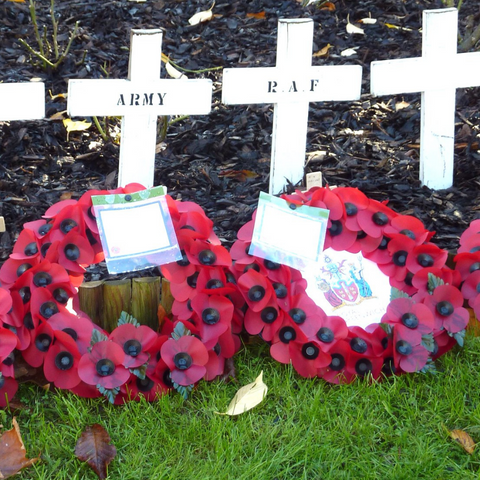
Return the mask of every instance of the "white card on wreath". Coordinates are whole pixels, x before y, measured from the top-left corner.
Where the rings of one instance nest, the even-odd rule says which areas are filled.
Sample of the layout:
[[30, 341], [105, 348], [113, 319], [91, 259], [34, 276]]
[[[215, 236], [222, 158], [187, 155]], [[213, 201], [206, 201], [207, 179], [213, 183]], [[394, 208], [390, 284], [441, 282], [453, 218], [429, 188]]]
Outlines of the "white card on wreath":
[[108, 271], [114, 274], [141, 270], [173, 262], [182, 258], [165, 197], [165, 187], [155, 187], [150, 189], [128, 194], [117, 194], [92, 196], [93, 204]]
[[376, 263], [364, 258], [361, 253], [355, 254], [344, 251], [338, 251], [328, 248], [322, 254], [320, 263], [311, 266], [302, 272], [308, 283], [306, 292], [312, 300], [330, 316], [341, 316], [349, 326], [359, 326], [363, 328], [374, 323], [379, 323], [390, 302], [391, 288], [388, 277], [380, 271]]
[[249, 254], [301, 270], [311, 263], [317, 263], [322, 253], [326, 233], [329, 211], [324, 209], [302, 205], [297, 205], [277, 197], [261, 192], [256, 215], [253, 234]]

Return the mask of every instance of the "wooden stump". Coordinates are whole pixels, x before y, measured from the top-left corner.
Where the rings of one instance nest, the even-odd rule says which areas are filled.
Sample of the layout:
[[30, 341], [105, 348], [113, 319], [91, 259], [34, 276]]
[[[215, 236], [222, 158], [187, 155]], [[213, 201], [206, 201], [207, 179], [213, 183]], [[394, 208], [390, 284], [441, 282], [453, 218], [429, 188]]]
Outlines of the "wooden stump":
[[163, 313], [162, 317], [171, 313], [173, 298], [170, 291], [170, 285], [168, 281], [159, 277], [143, 277], [131, 279], [85, 282], [79, 288], [79, 295], [80, 309], [88, 315], [94, 323], [110, 332], [117, 326], [117, 322], [122, 311], [129, 313], [137, 319], [140, 324], [147, 325], [156, 330], [161, 326], [158, 314], [160, 308]]

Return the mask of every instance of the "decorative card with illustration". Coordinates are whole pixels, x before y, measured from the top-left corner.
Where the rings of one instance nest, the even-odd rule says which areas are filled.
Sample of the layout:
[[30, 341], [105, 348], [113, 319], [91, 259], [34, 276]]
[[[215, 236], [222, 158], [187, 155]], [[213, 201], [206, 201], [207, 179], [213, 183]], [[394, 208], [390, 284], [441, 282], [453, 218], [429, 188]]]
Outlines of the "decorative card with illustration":
[[363, 328], [371, 324], [380, 322], [390, 301], [391, 289], [388, 277], [382, 273], [374, 262], [364, 258], [361, 253], [355, 254], [344, 251], [339, 252], [329, 248], [324, 251], [319, 264], [310, 266], [302, 272], [304, 277], [308, 281], [307, 294], [330, 316], [341, 316], [349, 326], [359, 326]]
[[302, 205], [294, 204], [280, 198], [261, 192], [257, 209], [253, 234], [249, 254], [301, 270], [313, 262], [318, 262], [322, 255], [328, 219], [329, 211], [324, 209]]
[[92, 196], [93, 204], [108, 271], [114, 274], [140, 270], [173, 262], [182, 258], [165, 197], [165, 187], [155, 187], [130, 194], [117, 194]]

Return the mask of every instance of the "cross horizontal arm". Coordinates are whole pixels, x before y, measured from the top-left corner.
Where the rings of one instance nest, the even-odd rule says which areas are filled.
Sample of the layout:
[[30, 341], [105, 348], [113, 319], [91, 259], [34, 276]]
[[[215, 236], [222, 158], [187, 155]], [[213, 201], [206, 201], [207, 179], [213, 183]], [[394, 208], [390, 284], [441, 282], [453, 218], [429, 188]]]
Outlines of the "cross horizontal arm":
[[0, 84], [0, 121], [7, 121], [41, 119], [45, 117], [45, 87], [43, 83], [16, 83]]
[[68, 91], [68, 113], [72, 116], [121, 116], [133, 114], [148, 115], [169, 115], [182, 114], [189, 115], [209, 113], [211, 109], [212, 81], [207, 79], [191, 80], [161, 79], [156, 81], [142, 82], [119, 79], [103, 80], [92, 80], [70, 80]]
[[296, 71], [287, 71], [283, 68], [268, 67], [224, 69], [223, 73], [222, 102], [226, 104], [252, 104], [288, 102], [343, 101], [352, 100], [360, 98], [362, 67], [355, 65], [347, 66], [324, 66], [312, 67]]

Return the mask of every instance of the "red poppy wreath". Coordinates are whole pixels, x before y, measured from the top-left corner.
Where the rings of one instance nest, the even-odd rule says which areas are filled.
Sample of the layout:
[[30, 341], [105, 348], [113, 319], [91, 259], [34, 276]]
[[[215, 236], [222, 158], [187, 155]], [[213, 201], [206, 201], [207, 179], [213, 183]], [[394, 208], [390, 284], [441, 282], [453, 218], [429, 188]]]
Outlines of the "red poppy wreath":
[[0, 270], [0, 406], [5, 406], [18, 390], [14, 374], [15, 359], [21, 356], [31, 366], [43, 369], [46, 379], [57, 387], [85, 397], [106, 396], [113, 404], [137, 399], [142, 395], [150, 401], [173, 389], [186, 397], [200, 379], [212, 380], [224, 371], [225, 361], [240, 349], [239, 334], [243, 331], [269, 342], [271, 355], [281, 363], [291, 363], [303, 377], [320, 377], [335, 383], [352, 381], [355, 377], [370, 374], [374, 379], [384, 375], [429, 370], [433, 360], [453, 347], [457, 342], [461, 345], [469, 317], [460, 290], [461, 273], [445, 267], [447, 253], [430, 242], [432, 235], [417, 218], [397, 214], [387, 207], [352, 188], [316, 188], [304, 193], [282, 196], [293, 205], [303, 204], [329, 209], [330, 215], [325, 245], [338, 251], [359, 252], [372, 261], [388, 276], [396, 292], [380, 322], [366, 327], [349, 327], [343, 318], [326, 314], [306, 293], [306, 282], [301, 273], [287, 266], [251, 256], [247, 252], [252, 237], [253, 220], [241, 228], [230, 255], [213, 231], [213, 223], [196, 203], [175, 201], [167, 195], [167, 202], [183, 259], [160, 267], [163, 276], [170, 281], [173, 298], [172, 319], [167, 319], [158, 332], [140, 324], [128, 314], [122, 314], [117, 328], [108, 333], [96, 325], [79, 308], [77, 288], [82, 283], [86, 265], [100, 262], [104, 257], [91, 200], [91, 195], [128, 194], [144, 188], [136, 184], [111, 191], [89, 191], [78, 200], [64, 200], [50, 207], [41, 220], [26, 223], [9, 257]]
[[[387, 375], [430, 370], [434, 369], [433, 360], [448, 351], [456, 344], [462, 345], [469, 314], [463, 306], [463, 296], [460, 290], [460, 273], [445, 266], [448, 253], [429, 241], [433, 235], [417, 218], [396, 213], [385, 204], [368, 198], [357, 189], [348, 187], [331, 189], [315, 187], [308, 191], [282, 196], [294, 209], [296, 205], [306, 205], [326, 209], [330, 211], [324, 248], [353, 253], [361, 253], [363, 257], [376, 263], [381, 272], [389, 277], [392, 293], [390, 301], [380, 321], [365, 327], [349, 326], [343, 317], [328, 314], [306, 294], [307, 284], [301, 273], [293, 268], [249, 255], [254, 220], [243, 226], [230, 252], [235, 262], [232, 270], [247, 306], [244, 317], [244, 327], [249, 334], [258, 335], [269, 343], [271, 356], [281, 363], [292, 363], [297, 372], [304, 377], [320, 377], [331, 383], [351, 382], [354, 378], [369, 375], [375, 379]], [[369, 289], [361, 278], [355, 278], [361, 288]], [[477, 251], [475, 262], [480, 266], [480, 258]], [[480, 282], [480, 277], [476, 277], [475, 292]]]
[[235, 287], [230, 269], [232, 263], [230, 255], [213, 232], [213, 223], [196, 203], [175, 201], [167, 195], [167, 203], [183, 258], [179, 261], [161, 267], [163, 275], [171, 282], [171, 290], [174, 297], [173, 320], [166, 319], [159, 332], [139, 323], [128, 314], [122, 313], [117, 326], [112, 332], [107, 332], [93, 323], [87, 315], [80, 311], [77, 288], [82, 283], [86, 266], [100, 262], [104, 257], [91, 199], [92, 195], [129, 194], [144, 188], [134, 184], [111, 191], [89, 191], [78, 200], [61, 201], [49, 208], [41, 220], [26, 223], [9, 257], [0, 270], [0, 406], [5, 406], [18, 390], [14, 375], [15, 360], [20, 356], [32, 367], [42, 368], [45, 378], [58, 388], [67, 389], [83, 397], [106, 396], [113, 404], [136, 399], [143, 395], [150, 401], [174, 388], [185, 396], [200, 379], [212, 380], [224, 370], [225, 359], [232, 357], [241, 344], [237, 336], [242, 324], [239, 312], [243, 302]]

